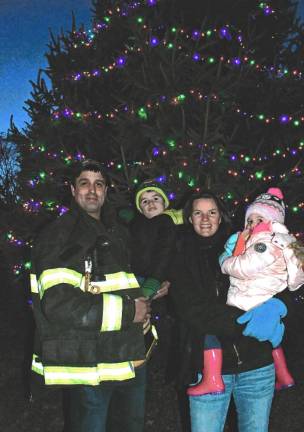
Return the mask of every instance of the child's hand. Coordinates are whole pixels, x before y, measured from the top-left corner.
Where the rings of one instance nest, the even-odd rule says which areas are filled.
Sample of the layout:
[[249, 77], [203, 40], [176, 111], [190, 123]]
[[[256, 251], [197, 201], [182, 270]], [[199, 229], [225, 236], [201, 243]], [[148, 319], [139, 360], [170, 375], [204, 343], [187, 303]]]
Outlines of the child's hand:
[[153, 300], [161, 298], [167, 295], [169, 290], [170, 282], [168, 281], [163, 281], [161, 285], [154, 297], [153, 295]]

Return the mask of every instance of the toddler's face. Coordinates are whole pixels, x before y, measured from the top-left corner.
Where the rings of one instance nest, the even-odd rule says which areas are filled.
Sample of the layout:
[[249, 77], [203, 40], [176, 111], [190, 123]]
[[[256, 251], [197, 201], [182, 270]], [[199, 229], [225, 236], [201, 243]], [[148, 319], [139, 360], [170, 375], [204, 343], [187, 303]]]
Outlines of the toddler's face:
[[267, 220], [262, 216], [256, 213], [252, 213], [247, 219], [245, 228], [249, 230], [253, 230], [257, 225], [263, 222], [267, 222]]
[[149, 219], [161, 214], [165, 210], [165, 206], [164, 201], [161, 195], [158, 193], [154, 191], [144, 191], [140, 197], [139, 201], [139, 205], [142, 212], [145, 217], [149, 218]]

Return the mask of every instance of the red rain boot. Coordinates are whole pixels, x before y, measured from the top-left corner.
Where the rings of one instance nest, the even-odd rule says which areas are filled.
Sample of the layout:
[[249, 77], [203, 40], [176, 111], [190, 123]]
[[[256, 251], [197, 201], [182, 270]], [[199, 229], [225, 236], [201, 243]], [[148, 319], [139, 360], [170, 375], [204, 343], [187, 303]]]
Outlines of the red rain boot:
[[282, 347], [278, 347], [278, 348], [272, 350], [272, 354], [274, 362], [276, 375], [276, 380], [275, 389], [278, 390], [294, 386], [295, 384], [294, 380], [289, 371], [286, 362], [285, 356]]
[[222, 350], [219, 348], [213, 348], [211, 349], [204, 350], [204, 363], [203, 378], [201, 382], [197, 385], [191, 386], [187, 389], [187, 394], [190, 396], [198, 396], [206, 394], [220, 394], [225, 392], [225, 386], [221, 376], [222, 360]]

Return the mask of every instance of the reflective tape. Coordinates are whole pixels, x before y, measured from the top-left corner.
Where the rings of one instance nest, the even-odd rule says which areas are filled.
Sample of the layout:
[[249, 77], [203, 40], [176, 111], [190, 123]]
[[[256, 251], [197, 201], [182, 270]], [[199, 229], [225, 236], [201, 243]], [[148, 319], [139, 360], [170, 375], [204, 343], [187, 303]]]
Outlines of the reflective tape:
[[38, 283], [37, 279], [36, 274], [30, 274], [30, 282], [31, 292], [35, 294], [38, 294], [39, 290], [38, 292]]
[[[71, 285], [85, 291], [85, 277], [79, 272], [65, 268], [54, 268], [46, 270], [41, 274], [38, 282], [38, 286], [41, 298], [46, 290], [54, 286], [62, 283]], [[94, 281], [94, 286], [99, 287], [101, 292], [109, 292], [140, 287], [134, 273], [118, 272], [116, 273], [105, 275], [106, 279], [105, 281]]]
[[82, 274], [70, 269], [64, 268], [55, 268], [53, 269], [49, 269], [42, 272], [38, 281], [39, 285], [40, 297], [43, 297], [45, 291], [50, 288], [56, 285], [61, 284], [67, 284], [71, 285], [75, 287], [80, 287], [82, 280]]
[[102, 319], [101, 332], [108, 331], [116, 331], [121, 329], [122, 323], [122, 314], [123, 306], [122, 297], [114, 295], [108, 294], [103, 294], [103, 314]]
[[139, 288], [138, 282], [134, 274], [132, 273], [120, 272], [110, 274], [105, 274], [106, 280], [104, 281], [90, 282], [95, 286], [99, 287], [101, 292], [110, 292], [127, 289], [135, 288]]
[[45, 384], [50, 385], [77, 385], [81, 384], [86, 385], [98, 385], [104, 381], [122, 381], [136, 377], [135, 376], [134, 368], [132, 362], [110, 363], [100, 363], [96, 366], [88, 367], [60, 366], [43, 366], [41, 363], [37, 362], [37, 357], [34, 353], [32, 365], [32, 370], [37, 373], [44, 376]]

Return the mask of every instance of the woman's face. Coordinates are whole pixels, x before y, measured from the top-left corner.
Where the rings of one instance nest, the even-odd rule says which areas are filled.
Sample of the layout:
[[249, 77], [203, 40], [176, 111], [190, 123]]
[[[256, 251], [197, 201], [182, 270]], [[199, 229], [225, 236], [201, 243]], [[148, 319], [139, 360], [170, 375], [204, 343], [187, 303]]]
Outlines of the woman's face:
[[195, 232], [199, 235], [203, 237], [209, 237], [215, 234], [217, 231], [221, 222], [221, 216], [218, 208], [215, 201], [211, 198], [200, 198], [193, 201], [192, 212], [189, 220], [192, 224]]

